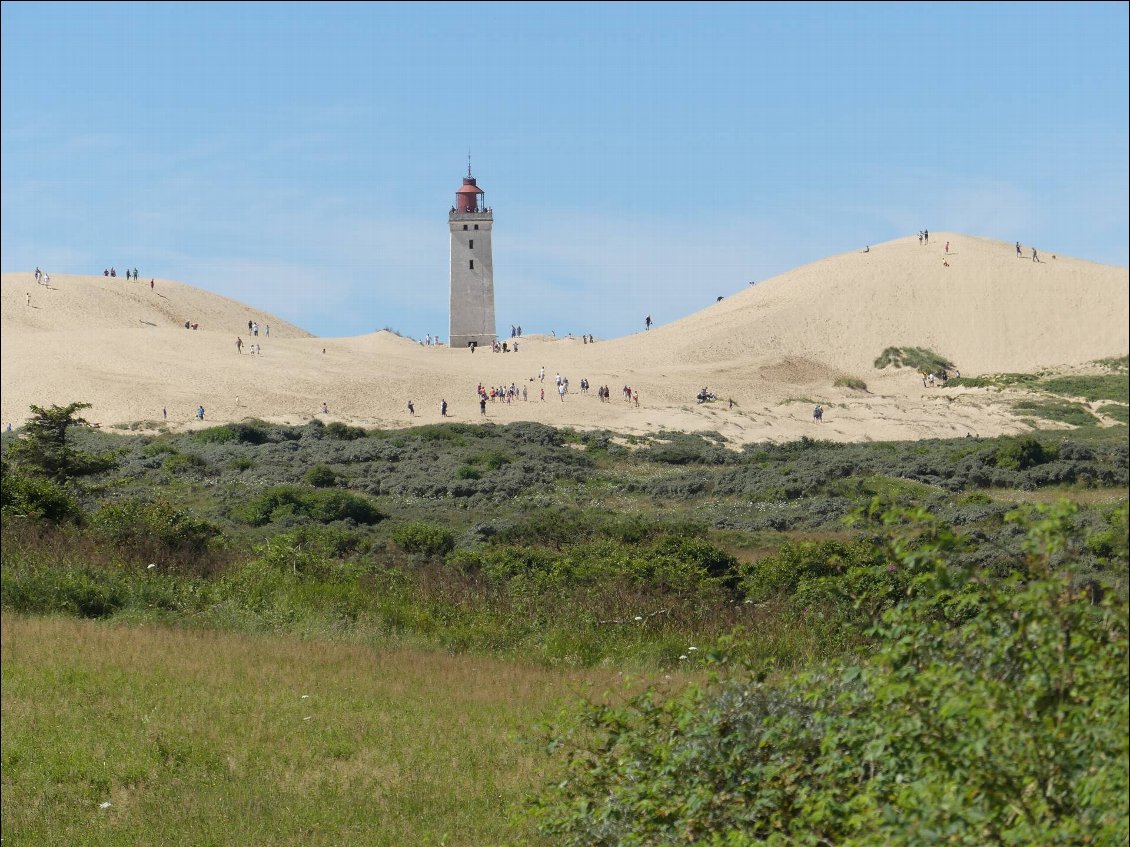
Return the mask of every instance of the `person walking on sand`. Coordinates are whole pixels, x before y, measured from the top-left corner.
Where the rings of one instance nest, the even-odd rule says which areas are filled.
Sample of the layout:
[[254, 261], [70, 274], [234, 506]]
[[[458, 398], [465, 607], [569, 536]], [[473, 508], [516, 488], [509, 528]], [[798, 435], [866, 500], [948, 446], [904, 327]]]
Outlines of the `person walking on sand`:
[[30, 292], [25, 292], [26, 300], [26, 304], [29, 308], [30, 306]]
[[950, 242], [948, 240], [945, 244], [944, 249], [944, 251], [947, 255], [949, 252], [949, 246]]
[[645, 331], [649, 331], [652, 323], [652, 319], [649, 313], [645, 318]]
[[486, 416], [486, 397], [480, 394], [480, 399], [479, 403], [481, 416]]
[[167, 421], [167, 407], [163, 407], [162, 414], [163, 412], [163, 420]]
[[151, 290], [155, 289], [154, 288], [154, 279], [151, 278], [150, 285]]
[[238, 336], [235, 342], [235, 345], [237, 349], [237, 353], [241, 354], [242, 350], [243, 343], [241, 338]]
[[448, 405], [445, 399], [441, 399], [441, 416], [446, 418], [447, 414]]
[[41, 281], [42, 273], [39, 267], [37, 265], [35, 272], [35, 279], [38, 285]]
[[410, 416], [414, 416], [414, 404], [411, 399], [407, 401], [407, 406]]
[[1017, 241], [1015, 246], [1016, 250], [1016, 254], [1017, 258], [1022, 258], [1022, 253], [1021, 246], [1019, 241]]
[[814, 408], [813, 413], [813, 421], [817, 423], [822, 422], [822, 417], [823, 411], [821, 405], [817, 404]]
[[328, 406], [326, 402], [323, 402], [321, 410], [322, 415], [323, 414], [327, 414], [329, 413]]
[[927, 228], [925, 231], [924, 229], [924, 240], [926, 245], [930, 244], [929, 243], [929, 232]]
[[1040, 262], [1037, 251], [1034, 246], [1032, 249], [1032, 262]]

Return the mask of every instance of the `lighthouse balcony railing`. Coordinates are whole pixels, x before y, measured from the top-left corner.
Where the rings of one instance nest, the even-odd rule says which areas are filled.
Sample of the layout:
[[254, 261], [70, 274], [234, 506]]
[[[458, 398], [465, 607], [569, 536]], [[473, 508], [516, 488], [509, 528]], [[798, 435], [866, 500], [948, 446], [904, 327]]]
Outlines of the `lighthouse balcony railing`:
[[462, 212], [452, 208], [449, 213], [449, 220], [488, 220], [492, 219], [492, 208], [487, 208], [472, 212]]

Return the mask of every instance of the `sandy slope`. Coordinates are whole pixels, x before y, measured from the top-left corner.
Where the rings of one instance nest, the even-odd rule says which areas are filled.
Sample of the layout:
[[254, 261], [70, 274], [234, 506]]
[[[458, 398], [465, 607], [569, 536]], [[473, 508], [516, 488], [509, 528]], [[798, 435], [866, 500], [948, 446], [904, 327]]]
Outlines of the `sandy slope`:
[[[871, 363], [888, 345], [927, 347], [953, 360], [965, 375], [1071, 367], [1128, 352], [1128, 270], [1045, 253], [1041, 263], [1016, 258], [1014, 245], [954, 234], [934, 233], [928, 247], [911, 237], [826, 259], [763, 282], [672, 324], [611, 341], [525, 337], [516, 355], [425, 347], [387, 333], [324, 340], [252, 307], [185, 285], [159, 279], [154, 283], [53, 274], [50, 289], [36, 285], [31, 274], [4, 274], [2, 293], [2, 419], [20, 425], [30, 403], [92, 402], [87, 418], [105, 425], [161, 418], [164, 407], [174, 428], [192, 428], [195, 406], [204, 405], [208, 424], [251, 417], [298, 423], [315, 416], [386, 428], [410, 424], [406, 401], [415, 401], [416, 423], [440, 420], [439, 403], [446, 398], [453, 420], [479, 421], [475, 385], [516, 383], [528, 389], [529, 401], [512, 405], [488, 404], [487, 417], [493, 421], [535, 420], [553, 424], [649, 433], [665, 429], [715, 430], [736, 441], [793, 439], [805, 434], [840, 440], [880, 440], [1024, 431], [1028, 426], [1011, 415], [997, 392], [925, 389], [917, 376], [904, 370], [877, 371]], [[694, 393], [704, 385], [736, 403], [695, 404]], [[557, 371], [569, 377], [573, 394], [561, 403], [552, 383]], [[832, 387], [838, 375], [863, 379], [869, 392]], [[235, 336], [260, 343], [263, 355], [236, 354]], [[271, 326], [271, 336], [247, 337], [247, 320]], [[817, 428], [810, 418], [813, 401], [825, 403], [825, 422]], [[640, 391], [638, 409], [621, 399], [625, 383]], [[599, 403], [594, 388], [604, 383], [612, 388], [612, 402]], [[595, 386], [589, 397], [578, 394], [582, 376]], [[200, 323], [197, 331], [183, 329], [185, 319]], [[535, 379], [544, 365], [546, 382]], [[324, 401], [331, 414], [318, 414]]]

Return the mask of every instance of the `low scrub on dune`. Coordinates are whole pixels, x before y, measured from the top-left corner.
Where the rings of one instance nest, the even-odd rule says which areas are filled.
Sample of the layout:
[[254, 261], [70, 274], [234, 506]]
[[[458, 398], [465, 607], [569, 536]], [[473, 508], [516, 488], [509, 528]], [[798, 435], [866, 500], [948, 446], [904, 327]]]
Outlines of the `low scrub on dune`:
[[937, 373], [954, 370], [955, 366], [951, 361], [929, 349], [916, 347], [889, 347], [884, 349], [874, 362], [874, 367], [881, 370], [890, 367], [899, 368], [906, 367], [922, 373]]

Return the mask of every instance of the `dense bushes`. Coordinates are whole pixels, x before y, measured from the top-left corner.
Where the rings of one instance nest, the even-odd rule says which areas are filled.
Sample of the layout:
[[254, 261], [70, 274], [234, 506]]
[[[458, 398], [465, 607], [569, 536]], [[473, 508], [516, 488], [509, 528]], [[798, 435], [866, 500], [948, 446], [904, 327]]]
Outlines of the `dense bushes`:
[[0, 510], [4, 517], [19, 517], [56, 522], [79, 519], [82, 514], [77, 499], [67, 487], [44, 477], [29, 476], [4, 461], [0, 470]]
[[921, 537], [910, 547], [896, 538], [887, 547], [903, 551], [895, 567], [909, 572], [908, 598], [885, 612], [874, 632], [870, 658], [833, 662], [785, 679], [741, 675], [667, 699], [650, 690], [621, 704], [588, 706], [581, 720], [557, 727], [550, 741], [567, 772], [543, 793], [535, 813], [551, 843], [585, 845], [766, 844], [911, 845], [928, 844], [1125, 844], [1130, 834], [1126, 813], [1127, 777], [1128, 662], [1126, 602], [1073, 589], [1069, 574], [1049, 571], [1050, 554], [1065, 544], [1058, 517], [1038, 515], [1026, 523], [1033, 572], [1025, 579], [994, 580], [962, 567], [943, 531]]
[[342, 520], [351, 520], [359, 524], [372, 525], [387, 517], [379, 511], [369, 498], [343, 491], [308, 490], [295, 486], [276, 486], [269, 489], [246, 504], [233, 508], [233, 514], [235, 518], [253, 526], [259, 526], [292, 517], [323, 523]]
[[132, 499], [104, 505], [90, 516], [89, 523], [95, 534], [120, 547], [129, 547], [140, 550], [150, 549], [197, 555], [204, 555], [210, 545], [221, 537], [218, 527], [174, 507], [163, 498], [150, 501]]
[[424, 522], [413, 522], [397, 527], [392, 533], [393, 540], [399, 547], [407, 552], [427, 556], [442, 556], [452, 551], [455, 546], [455, 537], [447, 528]]

